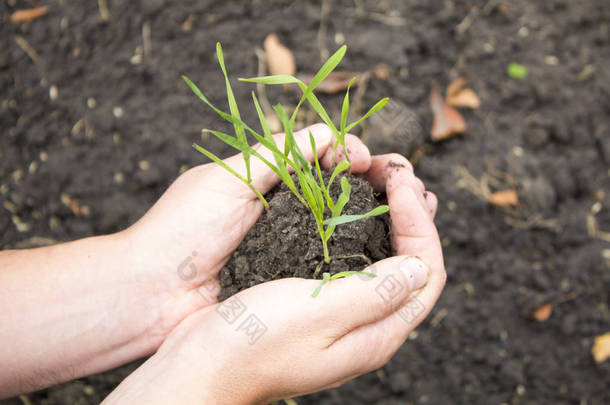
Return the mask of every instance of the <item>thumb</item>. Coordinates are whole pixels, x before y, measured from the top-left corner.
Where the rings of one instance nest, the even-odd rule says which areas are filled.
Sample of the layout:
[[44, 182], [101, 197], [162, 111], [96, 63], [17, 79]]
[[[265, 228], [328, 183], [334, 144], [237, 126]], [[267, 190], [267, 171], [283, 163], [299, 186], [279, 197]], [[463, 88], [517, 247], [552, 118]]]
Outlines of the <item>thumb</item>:
[[[294, 133], [295, 140], [299, 148], [303, 153], [304, 157], [309, 161], [313, 161], [313, 153], [310, 142], [309, 133], [311, 132], [315, 142], [316, 148], [316, 155], [319, 157], [323, 155], [330, 144], [332, 133], [329, 127], [324, 124], [315, 124]], [[250, 165], [252, 181], [254, 187], [264, 194], [276, 185], [280, 179], [274, 171], [266, 164], [257, 157], [250, 156]], [[242, 152], [223, 161], [245, 178], [247, 175], [246, 165]], [[224, 176], [232, 178], [230, 183], [226, 183], [228, 187], [233, 184], [241, 191], [247, 191], [255, 198], [255, 194], [244, 184], [236, 179], [228, 171], [223, 170]], [[275, 165], [276, 163], [272, 152], [260, 143], [252, 147], [264, 158]], [[285, 133], [273, 135], [275, 143], [280, 151], [284, 151]]]
[[420, 289], [426, 285], [428, 278], [428, 266], [421, 260], [414, 256], [395, 256], [378, 262], [368, 267], [364, 271], [375, 275], [374, 279], [363, 274], [332, 281], [323, 287], [319, 295], [314, 301], [318, 301], [315, 305], [325, 309], [332, 308], [332, 313], [337, 316], [328, 316], [327, 320], [332, 325], [341, 325], [343, 334], [346, 334], [359, 327], [384, 319], [399, 309], [406, 303], [413, 292]]

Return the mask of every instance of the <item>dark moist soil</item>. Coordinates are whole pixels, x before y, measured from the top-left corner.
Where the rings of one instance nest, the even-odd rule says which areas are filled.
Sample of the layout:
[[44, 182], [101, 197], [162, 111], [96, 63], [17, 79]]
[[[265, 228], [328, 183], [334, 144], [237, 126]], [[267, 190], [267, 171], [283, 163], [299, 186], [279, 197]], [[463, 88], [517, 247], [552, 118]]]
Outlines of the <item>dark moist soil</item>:
[[[324, 43], [332, 52], [343, 40], [349, 47], [341, 69], [364, 72], [383, 62], [391, 71], [387, 80], [372, 78], [361, 101], [364, 108], [387, 96], [393, 101], [359, 133], [374, 153], [397, 152], [413, 158], [416, 173], [440, 200], [436, 221], [443, 244], [448, 276], [447, 286], [432, 312], [386, 366], [333, 390], [295, 399], [298, 404], [578, 404], [597, 405], [610, 403], [610, 361], [596, 365], [591, 355], [594, 338], [610, 329], [610, 244], [586, 228], [593, 214], [600, 230], [610, 232], [610, 34], [610, 9], [603, 0], [474, 1], [470, 0], [332, 0]], [[216, 40], [222, 42], [231, 79], [255, 76], [258, 66], [254, 50], [273, 31], [293, 50], [301, 72], [312, 72], [320, 66], [319, 34], [321, 1], [108, 0], [110, 20], [102, 22], [97, 1], [4, 1], [0, 3], [0, 247], [29, 247], [117, 231], [139, 219], [183, 169], [205, 162], [190, 146], [197, 141], [223, 157], [231, 153], [214, 139], [201, 140], [201, 127], [232, 131], [194, 97], [179, 77], [186, 73], [215, 103], [226, 108], [224, 83], [214, 56]], [[428, 98], [431, 84], [442, 90], [460, 75], [468, 78], [468, 85], [482, 98], [479, 110], [461, 110], [469, 129], [465, 134], [442, 143], [431, 143], [428, 136], [432, 121]], [[139, 362], [1, 403], [14, 404], [98, 404]], [[488, 183], [492, 191], [516, 187], [521, 203], [515, 210], [496, 210], [474, 194], [463, 169], [477, 179], [494, 175]], [[49, 14], [31, 23], [15, 25], [8, 20], [14, 9], [49, 5]], [[244, 120], [252, 125], [259, 121], [251, 104], [251, 85], [234, 84]], [[505, 67], [513, 61], [526, 65], [529, 75], [521, 81], [508, 78]], [[275, 87], [268, 90], [270, 101], [294, 106], [295, 96]], [[547, 303], [553, 304], [552, 314], [546, 322], [532, 321], [531, 310]], [[333, 117], [340, 117], [341, 96], [319, 96]], [[143, 55], [143, 27], [150, 27], [149, 54]], [[25, 39], [34, 60], [22, 49]], [[313, 121], [299, 117], [301, 125]]]
[[[328, 264], [324, 263], [323, 247], [313, 214], [297, 198], [283, 182], [266, 196], [269, 202], [269, 210], [264, 213], [249, 232], [220, 273], [220, 280], [222, 289], [218, 299], [223, 300], [244, 289], [266, 281], [290, 277], [312, 278], [322, 262], [317, 279], [321, 278], [322, 272], [336, 273], [349, 270], [361, 270], [369, 264], [392, 255], [389, 236], [388, 215], [373, 217], [337, 226], [328, 244], [331, 260]], [[344, 215], [364, 214], [379, 205], [370, 184], [364, 180], [353, 176], [347, 176], [352, 187], [350, 199], [343, 211]], [[342, 176], [337, 176], [331, 187], [331, 197], [335, 202], [341, 192], [340, 181]], [[330, 176], [326, 172], [323, 176], [326, 185]], [[352, 258], [341, 258], [346, 256], [361, 256]]]

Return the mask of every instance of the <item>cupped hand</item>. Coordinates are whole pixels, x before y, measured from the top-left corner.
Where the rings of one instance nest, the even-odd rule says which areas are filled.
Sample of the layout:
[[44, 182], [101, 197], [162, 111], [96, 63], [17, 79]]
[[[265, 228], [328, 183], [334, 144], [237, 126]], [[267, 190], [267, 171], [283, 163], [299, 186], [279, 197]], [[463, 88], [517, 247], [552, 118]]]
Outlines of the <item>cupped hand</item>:
[[[152, 358], [121, 384], [108, 399], [108, 403], [141, 400], [156, 403], [190, 402], [194, 403], [237, 404], [268, 403], [274, 400], [300, 395], [336, 386], [357, 376], [380, 367], [388, 361], [415, 327], [428, 315], [442, 291], [446, 278], [440, 242], [433, 221], [437, 197], [425, 191], [423, 184], [413, 174], [410, 164], [400, 155], [374, 156], [364, 175], [377, 189], [386, 191], [390, 208], [392, 235], [396, 256], [378, 262], [365, 270], [376, 274], [375, 278], [359, 276], [330, 281], [316, 298], [311, 297], [320, 280], [284, 279], [265, 283], [243, 291], [223, 302], [201, 310], [188, 317], [174, 330]], [[141, 390], [143, 386], [155, 388], [149, 391]]]
[[[144, 217], [125, 232], [133, 253], [125, 269], [131, 272], [138, 291], [135, 298], [146, 305], [148, 309], [142, 315], [150, 318], [150, 336], [158, 345], [170, 330], [188, 315], [201, 308], [216, 303], [219, 290], [218, 273], [264, 210], [263, 205], [250, 188], [217, 164], [211, 163], [190, 169], [178, 178]], [[309, 137], [309, 131], [314, 136], [321, 163], [326, 169], [331, 166], [331, 146], [335, 142], [327, 125], [317, 124], [295, 133], [295, 137], [306, 158], [313, 160]], [[351, 159], [353, 173], [365, 173], [371, 165], [371, 157], [368, 150], [356, 136], [347, 135], [345, 144]], [[251, 157], [251, 169], [253, 184], [263, 194], [276, 185], [280, 180], [266, 165], [256, 158]], [[242, 155], [238, 154], [224, 161], [245, 177], [246, 171]], [[256, 149], [266, 158], [273, 161], [269, 151], [257, 145]], [[334, 156], [337, 161], [345, 158], [340, 146]], [[283, 145], [283, 133], [275, 136], [277, 145]]]

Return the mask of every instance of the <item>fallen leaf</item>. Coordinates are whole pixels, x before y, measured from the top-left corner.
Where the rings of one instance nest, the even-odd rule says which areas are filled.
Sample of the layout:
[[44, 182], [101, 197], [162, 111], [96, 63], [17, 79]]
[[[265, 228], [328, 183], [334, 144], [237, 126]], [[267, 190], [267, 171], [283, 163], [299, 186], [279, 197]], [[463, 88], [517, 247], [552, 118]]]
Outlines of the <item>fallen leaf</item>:
[[551, 303], [543, 305], [542, 306], [533, 311], [532, 316], [536, 321], [541, 322], [545, 322], [550, 316], [552, 312], [553, 307]]
[[294, 56], [291, 50], [280, 43], [279, 37], [275, 34], [269, 34], [264, 41], [264, 48], [268, 66], [269, 72], [272, 75], [294, 75], [296, 72], [296, 65]]
[[467, 81], [464, 77], [460, 77], [449, 84], [446, 90], [446, 99], [450, 98], [455, 95], [463, 88]]
[[445, 100], [448, 104], [454, 107], [465, 107], [475, 109], [479, 108], [481, 103], [479, 98], [473, 90], [469, 88], [463, 88], [466, 82], [466, 78], [459, 78], [452, 82], [447, 88]]
[[511, 206], [516, 206], [519, 204], [517, 192], [511, 189], [507, 189], [509, 190], [504, 190], [496, 192], [492, 194], [488, 197], [488, 202], [493, 205], [502, 207]]
[[457, 110], [446, 104], [442, 97], [436, 89], [432, 89], [430, 96], [430, 103], [434, 118], [434, 119], [431, 131], [431, 137], [433, 141], [438, 141], [450, 138], [458, 134], [465, 132], [466, 126], [464, 119]]
[[[329, 94], [334, 94], [346, 90], [351, 80], [355, 78], [352, 88], [357, 86], [362, 79], [362, 77], [368, 73], [361, 74], [348, 71], [333, 71], [316, 87], [314, 91]], [[305, 73], [297, 75], [297, 76], [301, 81], [308, 85], [315, 75]]]
[[11, 22], [16, 23], [27, 22], [41, 17], [48, 13], [48, 9], [47, 5], [42, 7], [28, 9], [18, 10], [13, 13], [10, 18]]
[[596, 363], [601, 363], [607, 360], [610, 356], [610, 332], [601, 335], [596, 337], [592, 349], [592, 354]]
[[447, 97], [447, 103], [452, 106], [457, 107], [465, 107], [475, 109], [479, 108], [481, 103], [479, 98], [473, 90], [469, 88], [467, 88], [460, 91], [456, 94], [451, 97]]

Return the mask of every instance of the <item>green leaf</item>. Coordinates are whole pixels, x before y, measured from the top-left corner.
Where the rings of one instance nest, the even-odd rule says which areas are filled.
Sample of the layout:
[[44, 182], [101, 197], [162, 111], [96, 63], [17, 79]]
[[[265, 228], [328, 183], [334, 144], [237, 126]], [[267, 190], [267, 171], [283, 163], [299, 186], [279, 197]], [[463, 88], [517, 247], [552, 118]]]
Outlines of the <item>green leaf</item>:
[[[223, 51], [220, 42], [217, 42], [217, 46], [216, 48], [218, 60], [225, 79], [227, 96], [229, 106], [231, 114], [235, 119], [241, 120], [239, 110], [230, 83], [224, 61]], [[244, 127], [238, 124], [234, 124], [235, 133], [237, 138], [243, 142], [247, 143]], [[250, 157], [249, 153], [245, 152], [244, 151], [243, 156], [246, 167], [248, 181], [251, 182], [251, 178]]]
[[312, 297], [317, 297], [321, 291], [324, 285], [325, 285], [331, 281], [342, 278], [350, 277], [350, 276], [358, 274], [365, 275], [369, 277], [374, 278], [378, 276], [374, 273], [363, 271], [344, 271], [335, 274], [331, 276], [329, 273], [323, 273], [323, 279], [315, 290], [312, 294]]
[[240, 81], [247, 82], [256, 83], [260, 83], [268, 85], [290, 84], [297, 83], [304, 83], [296, 77], [289, 75], [273, 75], [271, 76], [266, 76], [250, 78], [239, 78]]
[[327, 189], [330, 190], [331, 186], [333, 183], [337, 175], [350, 168], [351, 164], [349, 162], [345, 161], [340, 161], [335, 168], [332, 173], [327, 186]]
[[342, 272], [337, 273], [330, 277], [329, 281], [336, 280], [336, 279], [345, 278], [356, 274], [360, 274], [368, 276], [372, 278], [374, 278], [378, 276], [376, 274], [364, 271], [344, 271]]
[[350, 88], [356, 79], [354, 76], [350, 81], [347, 87], [342, 106], [341, 116], [340, 129], [341, 139], [344, 139], [346, 132], [346, 125], [349, 112], [350, 103], [349, 98], [349, 94]]
[[364, 214], [356, 215], [345, 215], [332, 218], [326, 220], [323, 224], [330, 226], [335, 226], [355, 221], [363, 219], [369, 217], [380, 215], [385, 213], [389, 211], [389, 207], [386, 205], [381, 205]]
[[[331, 216], [332, 218], [340, 216], [340, 215], [350, 198], [351, 186], [346, 177], [342, 177], [341, 182], [341, 187], [342, 191], [337, 200], [336, 204], [332, 207], [331, 212]], [[332, 236], [335, 230], [336, 225], [331, 224], [327, 226], [325, 233], [325, 241], [327, 242]]]
[[520, 80], [526, 78], [528, 74], [528, 70], [526, 66], [520, 64], [515, 62], [510, 62], [507, 67], [507, 72], [508, 74], [511, 78]]
[[182, 76], [183, 79], [193, 92], [197, 96], [203, 101], [219, 115], [224, 119], [229, 122], [235, 125], [240, 125], [251, 133], [259, 135], [255, 131], [246, 124], [239, 118], [234, 117], [224, 112], [216, 107], [207, 99], [196, 85], [186, 76]]
[[193, 147], [198, 151], [206, 156], [240, 180], [253, 191], [266, 208], [267, 210], [269, 207], [268, 203], [261, 193], [250, 183], [242, 176], [236, 171], [215, 155], [204, 148], [194, 143]]
[[343, 45], [328, 59], [314, 76], [308, 86], [306, 86], [302, 83], [299, 84], [303, 94], [292, 115], [290, 121], [294, 124], [298, 110], [304, 100], [308, 100], [314, 109], [319, 114], [323, 121], [332, 128], [334, 132], [338, 133], [334, 125], [322, 107], [318, 99], [313, 93], [314, 89], [334, 70], [344, 57], [347, 47]]
[[312, 294], [312, 297], [314, 297], [318, 296], [323, 286], [330, 281], [330, 273], [325, 272], [324, 274], [323, 272], [323, 278], [321, 282]]
[[347, 126], [346, 131], [347, 132], [352, 131], [350, 130], [361, 123], [366, 119], [380, 110], [388, 103], [389, 99], [390, 98], [384, 98], [378, 102], [363, 116], [360, 119], [353, 123]]

